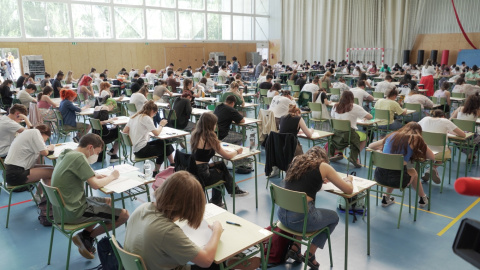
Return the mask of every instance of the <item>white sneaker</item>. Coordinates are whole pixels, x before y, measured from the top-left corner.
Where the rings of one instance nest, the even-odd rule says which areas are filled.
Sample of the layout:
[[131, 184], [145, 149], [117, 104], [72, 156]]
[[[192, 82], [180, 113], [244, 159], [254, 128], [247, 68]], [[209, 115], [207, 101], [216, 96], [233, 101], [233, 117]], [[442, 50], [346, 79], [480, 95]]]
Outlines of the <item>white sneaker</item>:
[[274, 166], [273, 169], [272, 173], [270, 174], [269, 178], [274, 178], [279, 176], [280, 175], [280, 171], [278, 167]]
[[394, 203], [395, 201], [394, 202], [394, 197], [388, 197], [385, 195], [383, 195], [382, 202], [382, 207], [386, 207]]
[[419, 205], [421, 208], [425, 208], [426, 204], [427, 206], [429, 201], [428, 196], [425, 195], [424, 197], [420, 197], [419, 204]]

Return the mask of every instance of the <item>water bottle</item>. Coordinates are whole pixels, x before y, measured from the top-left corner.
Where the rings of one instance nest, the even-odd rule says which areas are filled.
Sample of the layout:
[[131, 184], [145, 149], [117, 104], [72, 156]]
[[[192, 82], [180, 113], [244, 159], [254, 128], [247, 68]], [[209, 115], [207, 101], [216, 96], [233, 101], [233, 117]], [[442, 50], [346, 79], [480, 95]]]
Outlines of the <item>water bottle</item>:
[[148, 160], [144, 162], [144, 166], [143, 167], [145, 176], [145, 180], [146, 179], [148, 180], [151, 179], [153, 174], [151, 161]]
[[371, 110], [371, 114], [373, 117], [374, 120], [375, 118], [375, 109], [373, 106]]
[[252, 133], [250, 135], [250, 152], [253, 152], [255, 149], [255, 135], [256, 134]]
[[439, 97], [436, 98], [436, 102], [439, 106], [440, 104], [440, 102], [441, 98]]

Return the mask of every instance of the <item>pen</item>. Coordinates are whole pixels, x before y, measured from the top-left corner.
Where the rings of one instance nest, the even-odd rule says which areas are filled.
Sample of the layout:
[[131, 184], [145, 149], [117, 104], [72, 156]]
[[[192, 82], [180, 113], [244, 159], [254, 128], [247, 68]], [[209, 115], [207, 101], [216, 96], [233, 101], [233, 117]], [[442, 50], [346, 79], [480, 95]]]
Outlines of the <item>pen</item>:
[[240, 224], [228, 221], [225, 222], [228, 224], [238, 226], [242, 226]]

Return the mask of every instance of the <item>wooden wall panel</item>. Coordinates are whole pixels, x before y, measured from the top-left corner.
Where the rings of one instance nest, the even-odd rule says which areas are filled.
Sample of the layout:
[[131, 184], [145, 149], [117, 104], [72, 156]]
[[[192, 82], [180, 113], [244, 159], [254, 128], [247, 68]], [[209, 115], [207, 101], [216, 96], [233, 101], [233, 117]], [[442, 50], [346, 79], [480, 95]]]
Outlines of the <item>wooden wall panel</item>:
[[[425, 59], [427, 59], [430, 55], [431, 50], [438, 50], [438, 54], [437, 61], [440, 62], [443, 49], [444, 50], [449, 50], [449, 57], [448, 64], [451, 65], [456, 63], [458, 52], [463, 49], [472, 49], [461, 33], [450, 33], [446, 34], [423, 34], [417, 35], [416, 40], [410, 54], [410, 63], [416, 63], [417, 59], [417, 54], [418, 50], [425, 50]], [[480, 33], [467, 33], [472, 43], [479, 47], [480, 47]]]
[[[46, 66], [47, 71], [53, 75], [59, 70], [65, 71], [72, 70], [74, 73], [74, 78], [78, 78], [84, 73], [88, 73], [92, 66], [96, 68], [98, 73], [106, 69], [110, 71], [109, 76], [115, 74], [123, 67], [129, 70], [133, 67], [142, 71], [147, 64], [158, 70], [164, 69], [172, 60], [176, 67], [186, 68], [190, 64], [194, 69], [199, 67], [202, 63], [208, 60], [208, 56], [210, 52], [224, 52], [228, 61], [235, 55], [243, 66], [246, 64], [246, 52], [251, 52], [256, 51], [256, 43], [149, 43], [148, 45], [144, 43], [114, 43], [92, 42], [77, 42], [76, 46], [68, 42], [0, 42], [0, 47], [9, 48], [19, 48], [20, 55], [42, 55]], [[175, 58], [183, 60], [180, 62], [176, 62]], [[166, 51], [171, 52], [171, 55], [166, 55]]]

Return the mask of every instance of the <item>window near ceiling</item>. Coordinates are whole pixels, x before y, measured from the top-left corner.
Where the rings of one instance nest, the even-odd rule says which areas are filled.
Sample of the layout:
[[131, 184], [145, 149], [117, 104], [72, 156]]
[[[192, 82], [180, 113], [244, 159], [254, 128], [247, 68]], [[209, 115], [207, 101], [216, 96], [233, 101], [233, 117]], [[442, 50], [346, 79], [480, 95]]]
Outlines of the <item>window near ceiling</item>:
[[207, 0], [207, 10], [210, 11], [216, 11], [227, 12], [231, 12], [231, 1], [219, 0]]
[[114, 3], [118, 4], [133, 5], [143, 5], [143, 0], [114, 0]]
[[147, 39], [155, 39], [160, 40], [165, 39], [172, 40], [177, 38], [176, 28], [177, 30], [175, 11], [163, 10], [151, 9], [147, 9]]
[[178, 12], [179, 20], [178, 19], [179, 27], [179, 39], [184, 40], [200, 40], [205, 39], [205, 14], [197, 12]]
[[253, 1], [251, 0], [233, 0], [233, 8], [232, 12], [235, 13], [243, 13], [252, 14], [253, 12]]
[[268, 15], [269, 13], [269, 0], [255, 0], [255, 13], [258, 15]]
[[268, 40], [268, 33], [269, 29], [268, 18], [264, 17], [255, 17], [254, 22], [255, 20], [255, 40]]
[[200, 10], [204, 10], [205, 8], [205, 4], [204, 0], [178, 0], [178, 8], [181, 9], [189, 9]]
[[145, 37], [144, 24], [144, 9], [140, 8], [118, 7], [114, 7], [115, 19], [115, 26], [116, 38], [123, 39], [136, 39], [138, 38], [142, 39]]
[[233, 40], [253, 40], [252, 21], [252, 17], [248, 16], [233, 16]]
[[230, 40], [231, 38], [231, 16], [229, 15], [213, 14], [207, 14], [207, 23], [208, 27], [207, 32], [207, 38], [210, 40]]
[[148, 6], [163, 7], [170, 8], [174, 8], [176, 7], [176, 3], [175, 0], [145, 0], [145, 4]]
[[97, 38], [104, 39], [112, 37], [112, 27], [110, 9], [108, 6], [76, 4], [72, 4], [72, 15], [74, 35], [75, 38]]
[[21, 30], [18, 9], [18, 0], [1, 0], [0, 16], [1, 20], [0, 27], [0, 37], [21, 37]]
[[31, 1], [23, 1], [23, 12], [25, 32], [27, 38], [66, 38], [70, 37], [69, 17], [68, 12], [68, 7], [66, 3], [45, 2]]

